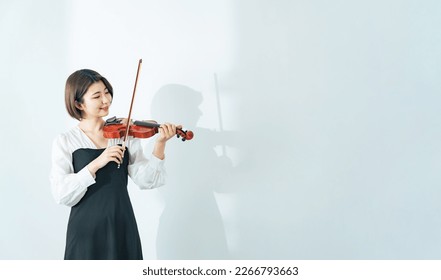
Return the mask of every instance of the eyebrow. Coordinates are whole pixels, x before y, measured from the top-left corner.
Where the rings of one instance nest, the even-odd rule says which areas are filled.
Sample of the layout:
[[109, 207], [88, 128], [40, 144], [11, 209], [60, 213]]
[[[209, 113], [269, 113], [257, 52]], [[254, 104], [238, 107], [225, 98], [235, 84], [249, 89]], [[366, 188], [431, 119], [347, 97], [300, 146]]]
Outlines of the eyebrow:
[[[100, 93], [102, 91], [96, 91], [96, 92], [92, 94], [92, 96]], [[103, 91], [106, 92], [104, 91], [108, 90], [106, 86]]]

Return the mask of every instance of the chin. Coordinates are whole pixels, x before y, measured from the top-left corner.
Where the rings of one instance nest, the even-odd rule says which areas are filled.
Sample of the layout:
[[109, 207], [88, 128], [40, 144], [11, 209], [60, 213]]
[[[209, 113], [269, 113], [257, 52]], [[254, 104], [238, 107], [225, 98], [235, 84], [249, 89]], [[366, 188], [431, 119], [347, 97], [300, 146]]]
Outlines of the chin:
[[102, 114], [100, 114], [101, 117], [105, 117], [109, 115], [109, 111], [105, 111], [107, 112], [103, 112]]

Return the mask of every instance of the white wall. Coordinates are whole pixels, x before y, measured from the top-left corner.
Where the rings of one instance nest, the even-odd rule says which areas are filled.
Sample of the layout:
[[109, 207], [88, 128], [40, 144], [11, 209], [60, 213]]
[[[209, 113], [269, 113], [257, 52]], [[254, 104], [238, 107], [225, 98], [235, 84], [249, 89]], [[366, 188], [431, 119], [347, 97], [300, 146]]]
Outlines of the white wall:
[[[48, 178], [52, 138], [76, 124], [65, 112], [63, 97], [64, 84], [69, 73], [82, 68], [92, 68], [107, 77], [116, 90], [111, 115], [126, 116], [129, 105], [138, 59], [144, 60], [134, 108], [134, 118], [178, 122], [195, 132], [195, 139], [186, 143], [170, 140], [167, 150], [168, 185], [159, 190], [140, 191], [131, 182], [129, 186], [146, 259], [439, 259], [441, 255], [440, 182], [440, 120], [439, 116], [441, 39], [439, 33], [441, 5], [436, 1], [254, 1], [248, 0], [128, 1], [0, 1], [0, 68], [3, 159], [0, 164], [1, 185], [0, 208], [0, 259], [59, 259], [63, 257], [68, 208], [55, 204], [51, 196]], [[145, 140], [146, 149], [151, 149], [151, 140]]]

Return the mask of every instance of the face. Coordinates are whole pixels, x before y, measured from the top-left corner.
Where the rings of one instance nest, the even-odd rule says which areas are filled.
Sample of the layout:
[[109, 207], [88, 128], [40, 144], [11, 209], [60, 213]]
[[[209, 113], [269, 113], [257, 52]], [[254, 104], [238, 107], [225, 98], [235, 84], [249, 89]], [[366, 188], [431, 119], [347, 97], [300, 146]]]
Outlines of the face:
[[82, 119], [92, 118], [103, 117], [108, 115], [110, 104], [111, 106], [112, 97], [105, 85], [101, 80], [90, 85], [86, 93], [84, 94], [82, 103], [77, 103], [78, 108], [82, 111]]

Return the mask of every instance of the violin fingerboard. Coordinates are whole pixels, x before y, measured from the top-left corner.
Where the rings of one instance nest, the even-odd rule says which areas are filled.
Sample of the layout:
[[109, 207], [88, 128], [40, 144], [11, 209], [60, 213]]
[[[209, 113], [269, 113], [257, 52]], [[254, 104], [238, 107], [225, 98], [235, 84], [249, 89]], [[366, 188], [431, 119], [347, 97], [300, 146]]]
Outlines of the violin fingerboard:
[[160, 124], [148, 122], [142, 121], [134, 121], [133, 125], [134, 124], [135, 125], [147, 127], [155, 128], [160, 126]]

